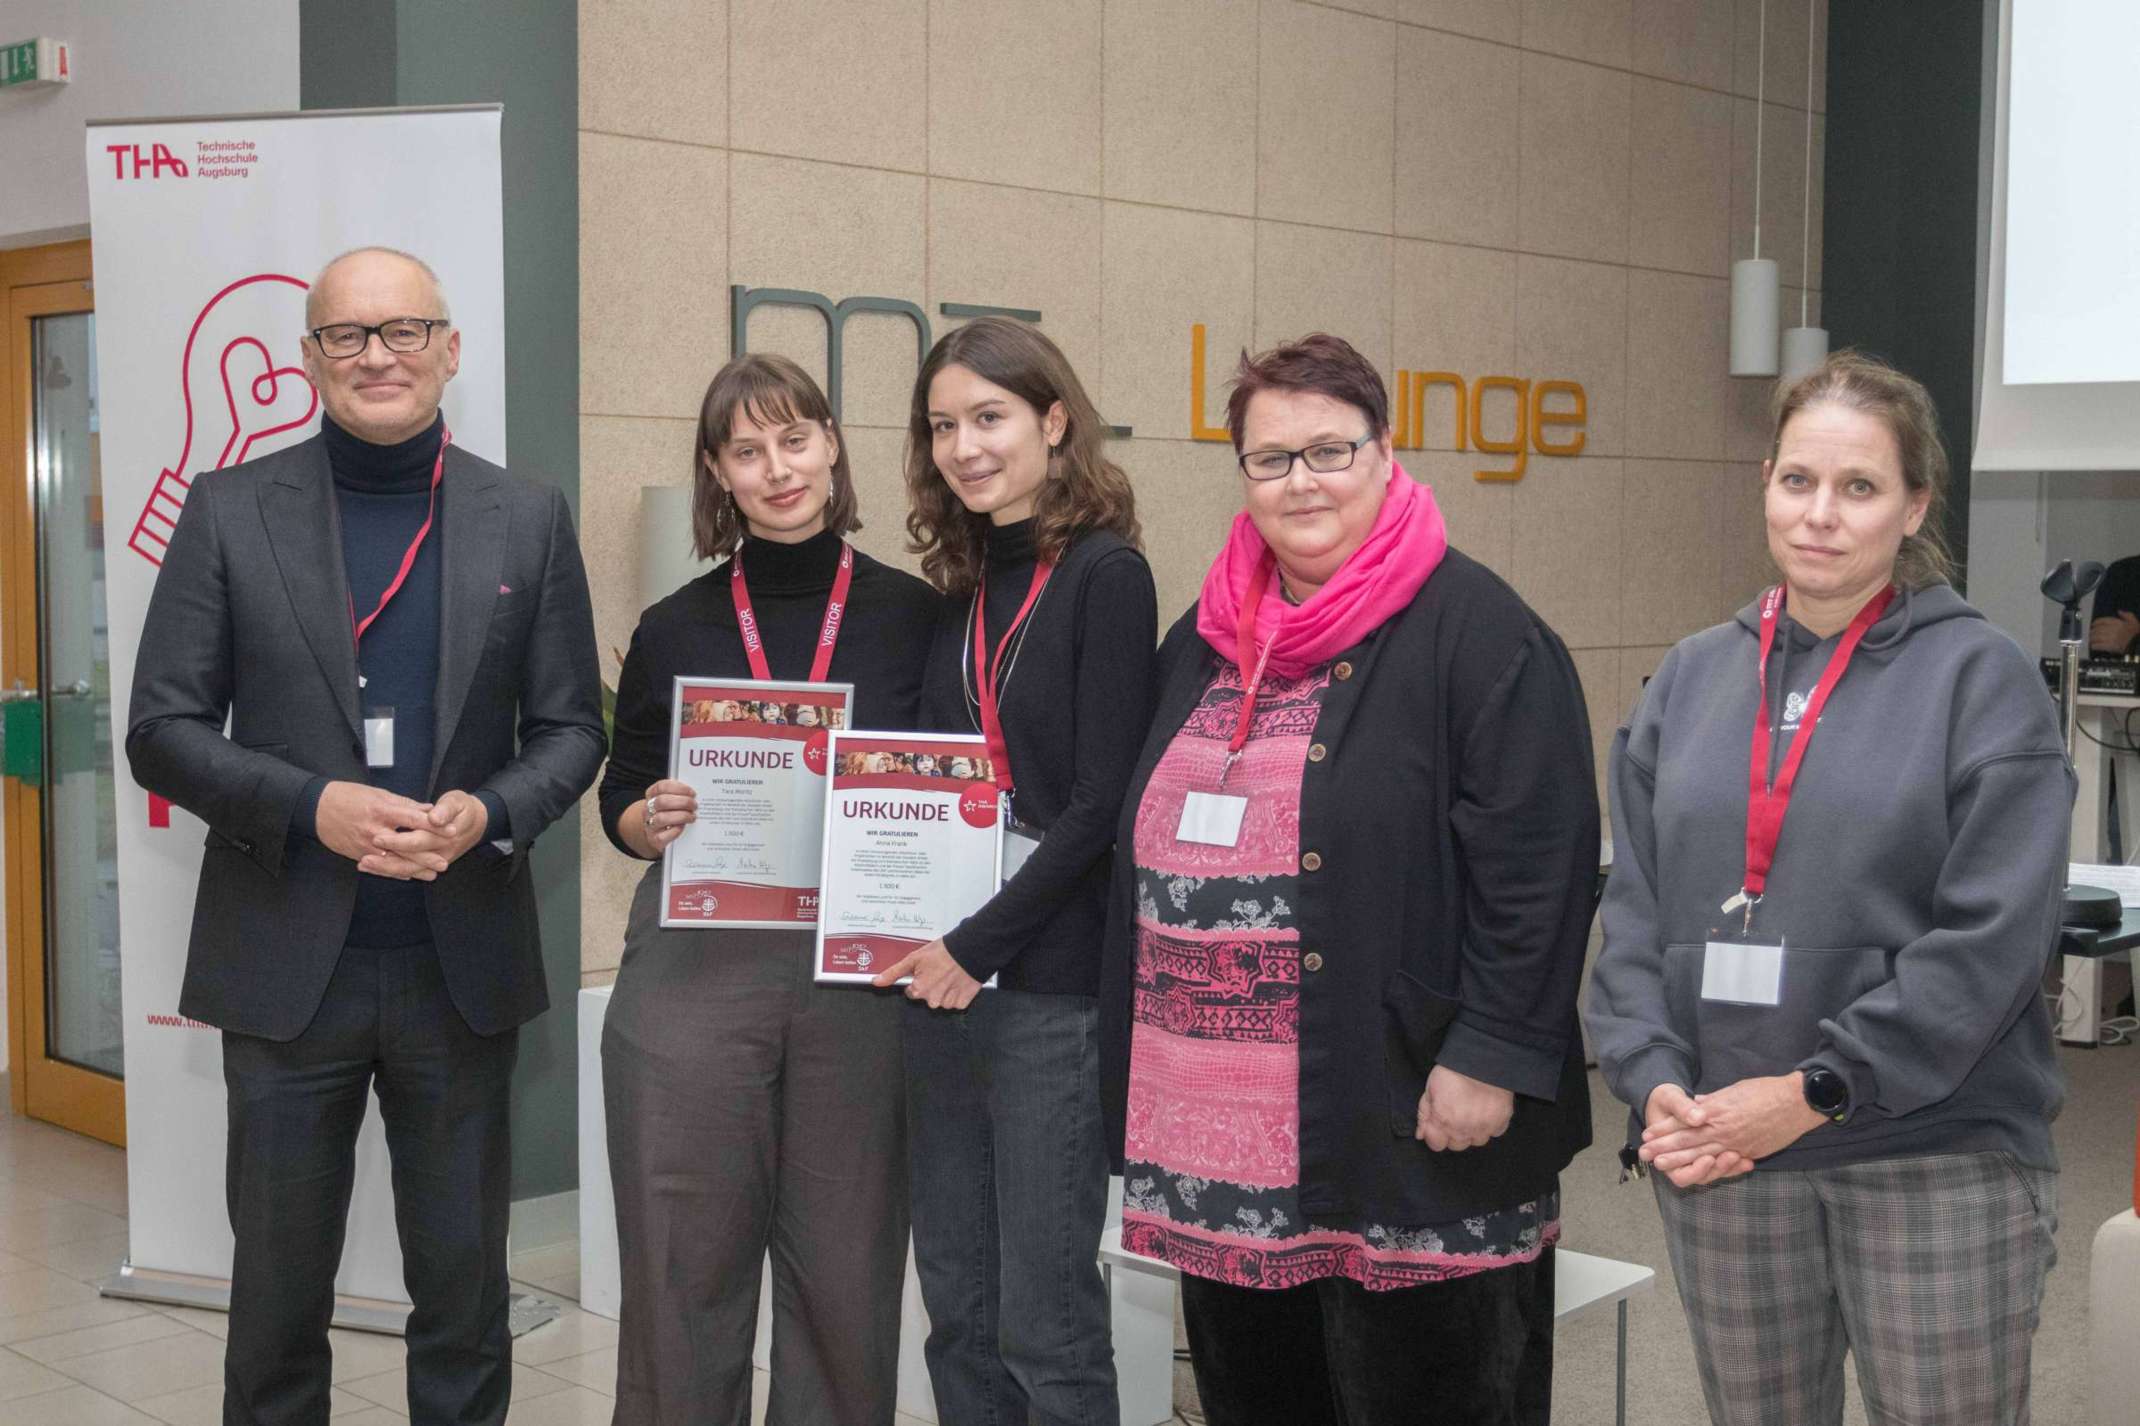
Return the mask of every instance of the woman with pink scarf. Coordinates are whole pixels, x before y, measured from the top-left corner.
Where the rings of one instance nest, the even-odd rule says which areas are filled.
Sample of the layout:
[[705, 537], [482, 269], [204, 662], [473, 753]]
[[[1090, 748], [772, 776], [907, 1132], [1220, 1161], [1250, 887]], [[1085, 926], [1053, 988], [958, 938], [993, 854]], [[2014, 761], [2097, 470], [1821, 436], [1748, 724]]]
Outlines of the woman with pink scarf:
[[1589, 726], [1577, 674], [1561, 641], [1499, 578], [1451, 546], [1432, 494], [1392, 459], [1386, 388], [1372, 366], [1341, 339], [1319, 334], [1242, 361], [1228, 407], [1245, 505], [1193, 608], [1158, 651], [1159, 711], [1124, 806], [1103, 985], [1102, 1054], [1111, 1134], [1124, 1162], [1123, 1245], [1179, 1268], [1193, 1368], [1210, 1426], [1547, 1421], [1559, 1172], [1590, 1139], [1589, 1096], [1574, 1006], [1592, 906], [1599, 832]]

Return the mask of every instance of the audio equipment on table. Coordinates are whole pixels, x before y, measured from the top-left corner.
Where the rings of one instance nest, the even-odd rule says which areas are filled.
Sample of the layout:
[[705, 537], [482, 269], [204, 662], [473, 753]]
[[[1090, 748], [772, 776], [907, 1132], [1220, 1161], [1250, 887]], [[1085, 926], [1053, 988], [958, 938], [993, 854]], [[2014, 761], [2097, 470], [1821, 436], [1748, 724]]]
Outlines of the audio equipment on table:
[[2113, 658], [2092, 658], [2082, 663], [2079, 674], [2079, 688], [2082, 693], [2116, 694], [2130, 696], [2140, 695], [2140, 660], [2129, 655]]
[[[2095, 656], [2079, 661], [2077, 673], [2078, 693], [2083, 694], [2099, 694], [2140, 697], [2140, 655], [2129, 654], [2117, 656]], [[2062, 677], [2062, 660], [2046, 658], [2039, 662], [2048, 688], [2056, 698]]]

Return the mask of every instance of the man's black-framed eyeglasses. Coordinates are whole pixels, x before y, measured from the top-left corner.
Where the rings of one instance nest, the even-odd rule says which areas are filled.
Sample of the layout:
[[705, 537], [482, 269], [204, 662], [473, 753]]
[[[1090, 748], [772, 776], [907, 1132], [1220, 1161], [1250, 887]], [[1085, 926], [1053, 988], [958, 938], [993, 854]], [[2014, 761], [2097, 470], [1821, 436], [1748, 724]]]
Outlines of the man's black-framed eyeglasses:
[[451, 327], [450, 319], [443, 318], [398, 317], [376, 325], [349, 323], [328, 324], [310, 330], [307, 334], [313, 338], [324, 356], [336, 359], [348, 359], [361, 354], [375, 333], [388, 351], [401, 354], [418, 353], [428, 348], [433, 328]]
[[1296, 450], [1261, 450], [1244, 453], [1237, 458], [1243, 474], [1252, 481], [1265, 481], [1283, 479], [1290, 475], [1296, 459], [1304, 460], [1310, 472], [1326, 474], [1342, 471], [1351, 466], [1359, 449], [1376, 438], [1371, 433], [1351, 442], [1327, 441]]

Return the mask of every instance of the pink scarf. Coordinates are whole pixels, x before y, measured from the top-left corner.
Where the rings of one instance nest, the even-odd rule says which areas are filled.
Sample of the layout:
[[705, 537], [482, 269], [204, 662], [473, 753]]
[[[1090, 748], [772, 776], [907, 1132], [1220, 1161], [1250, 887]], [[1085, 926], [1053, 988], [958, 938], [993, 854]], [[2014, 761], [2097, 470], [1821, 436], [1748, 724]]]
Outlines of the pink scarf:
[[[1257, 642], [1275, 639], [1269, 655], [1269, 669], [1281, 677], [1296, 677], [1355, 644], [1410, 603], [1443, 558], [1448, 546], [1445, 524], [1430, 489], [1412, 480], [1393, 460], [1385, 497], [1369, 535], [1324, 585], [1298, 607], [1285, 602], [1274, 582], [1257, 610]], [[1214, 650], [1239, 666], [1251, 665], [1255, 651], [1236, 650], [1241, 604], [1261, 562], [1273, 557], [1246, 511], [1236, 516], [1227, 542], [1206, 575], [1199, 602], [1198, 631]]]

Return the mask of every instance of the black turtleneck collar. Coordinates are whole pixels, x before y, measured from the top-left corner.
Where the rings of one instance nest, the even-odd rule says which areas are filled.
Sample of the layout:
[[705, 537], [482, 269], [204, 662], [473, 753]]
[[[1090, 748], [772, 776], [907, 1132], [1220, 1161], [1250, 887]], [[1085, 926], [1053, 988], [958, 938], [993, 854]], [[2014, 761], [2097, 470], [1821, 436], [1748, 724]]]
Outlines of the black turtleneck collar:
[[424, 490], [430, 483], [443, 430], [443, 413], [437, 414], [427, 429], [404, 441], [388, 445], [373, 444], [345, 430], [323, 412], [321, 420], [321, 433], [336, 483], [352, 489], [383, 494]]
[[1013, 568], [1035, 562], [1034, 519], [1028, 518], [1021, 521], [989, 527], [987, 536], [986, 563], [990, 568]]
[[747, 535], [741, 547], [746, 577], [752, 590], [799, 592], [830, 589], [836, 574], [843, 539], [828, 529], [798, 543], [783, 543]]

